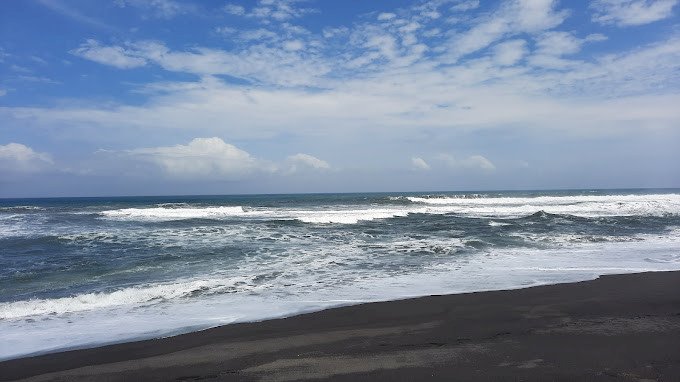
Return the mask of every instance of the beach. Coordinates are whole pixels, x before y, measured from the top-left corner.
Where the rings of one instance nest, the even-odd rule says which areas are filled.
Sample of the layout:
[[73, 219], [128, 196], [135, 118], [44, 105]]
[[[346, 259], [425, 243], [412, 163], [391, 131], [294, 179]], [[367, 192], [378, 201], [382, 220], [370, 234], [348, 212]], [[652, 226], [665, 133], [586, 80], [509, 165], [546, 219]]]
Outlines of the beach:
[[180, 380], [271, 381], [327, 379], [332, 380], [569, 380], [673, 381], [680, 379], [680, 272], [651, 272], [634, 274], [603, 276], [592, 281], [532, 287], [523, 289], [425, 297], [336, 308], [282, 319], [228, 325], [179, 336], [56, 353], [0, 362], [0, 380], [26, 379], [33, 381], [68, 380], [140, 380], [151, 381]]
[[584, 2], [549, 0], [415, 0], [393, 1], [243, 0], [213, 1], [185, 0], [37, 0], [0, 2], [0, 330], [0, 381], [497, 381], [680, 381], [680, 112], [680, 0], [595, 0]]
[[0, 360], [0, 381], [304, 381], [321, 380], [370, 381], [680, 381], [680, 0], [491, 0], [337, 1], [303, 0], [202, 1], [196, 0], [30, 0], [0, 2]]

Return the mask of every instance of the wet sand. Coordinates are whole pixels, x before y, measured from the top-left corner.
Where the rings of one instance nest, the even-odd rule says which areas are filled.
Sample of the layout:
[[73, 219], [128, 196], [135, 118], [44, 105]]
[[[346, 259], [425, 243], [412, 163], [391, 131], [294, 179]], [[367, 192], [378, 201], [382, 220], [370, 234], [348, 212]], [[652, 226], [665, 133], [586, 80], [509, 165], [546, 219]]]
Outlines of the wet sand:
[[608, 381], [680, 381], [680, 271], [607, 276], [591, 281], [514, 290], [427, 297], [338, 308], [284, 319], [231, 325], [169, 338], [127, 343], [0, 362], [0, 380], [63, 381], [83, 380], [130, 381], [192, 381], [196, 380], [253, 381], [276, 381], [325, 379], [348, 381], [482, 380], [563, 381], [603, 380]]

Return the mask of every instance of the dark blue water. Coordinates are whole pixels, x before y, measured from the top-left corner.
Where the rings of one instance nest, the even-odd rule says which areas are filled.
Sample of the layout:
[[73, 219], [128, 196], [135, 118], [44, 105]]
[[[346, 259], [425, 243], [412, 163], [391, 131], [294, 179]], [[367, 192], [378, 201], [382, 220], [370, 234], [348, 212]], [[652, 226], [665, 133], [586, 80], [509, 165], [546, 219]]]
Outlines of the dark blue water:
[[515, 287], [587, 279], [606, 273], [680, 269], [680, 190], [575, 191], [524, 192], [349, 194], [32, 199], [0, 199], [0, 331], [6, 339], [0, 343], [0, 359], [35, 352], [176, 333], [224, 323], [280, 316], [344, 304], [430, 294]]

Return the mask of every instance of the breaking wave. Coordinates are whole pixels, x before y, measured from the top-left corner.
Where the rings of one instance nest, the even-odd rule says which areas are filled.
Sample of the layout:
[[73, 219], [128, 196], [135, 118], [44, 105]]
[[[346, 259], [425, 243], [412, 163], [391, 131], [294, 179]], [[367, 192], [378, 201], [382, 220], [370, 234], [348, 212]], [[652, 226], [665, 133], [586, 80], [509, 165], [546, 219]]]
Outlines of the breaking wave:
[[459, 197], [443, 196], [421, 197], [407, 197], [414, 203], [428, 206], [447, 207], [450, 212], [472, 217], [498, 217], [515, 218], [531, 215], [541, 211], [548, 214], [559, 215], [572, 215], [586, 217], [617, 216], [657, 216], [676, 215], [680, 214], [680, 194], [650, 194], [648, 195], [584, 195], [562, 196], [512, 197]]
[[205, 218], [221, 218], [233, 216], [243, 216], [247, 214], [242, 206], [229, 206], [190, 208], [175, 206], [161, 206], [163, 207], [143, 208], [129, 208], [103, 211], [101, 214], [108, 218], [119, 220], [165, 221], [174, 220], [196, 219]]
[[680, 194], [640, 195], [586, 195], [564, 196], [512, 197], [490, 197], [480, 194], [473, 194], [464, 196], [414, 197], [389, 197], [395, 200], [410, 200], [409, 204], [402, 205], [360, 208], [291, 210], [283, 208], [228, 206], [193, 207], [183, 203], [166, 204], [150, 208], [130, 208], [102, 211], [101, 215], [108, 219], [138, 221], [165, 221], [195, 219], [216, 219], [243, 218], [285, 220], [297, 220], [304, 223], [319, 224], [356, 224], [363, 221], [404, 217], [410, 214], [454, 214], [466, 217], [507, 219], [529, 217], [573, 216], [590, 218], [620, 216], [657, 216], [680, 215]]
[[240, 291], [251, 291], [260, 287], [253, 282], [253, 278], [243, 277], [235, 278], [219, 278], [203, 280], [180, 281], [174, 283], [129, 287], [111, 292], [89, 293], [67, 297], [50, 299], [37, 299], [0, 303], [0, 320], [27, 318], [33, 316], [49, 315], [53, 316], [99, 309], [111, 309], [126, 306], [135, 307], [148, 305], [170, 300], [193, 297], [199, 294], [205, 295], [221, 293], [232, 293]]
[[205, 207], [200, 208], [172, 207], [138, 208], [131, 208], [105, 211], [101, 212], [104, 217], [117, 220], [142, 221], [165, 221], [195, 219], [216, 219], [220, 220], [237, 217], [242, 218], [285, 220], [297, 220], [305, 223], [322, 224], [355, 224], [361, 221], [368, 221], [409, 215], [410, 211], [397, 209], [371, 209], [309, 210], [263, 209], [247, 208], [239, 206]]

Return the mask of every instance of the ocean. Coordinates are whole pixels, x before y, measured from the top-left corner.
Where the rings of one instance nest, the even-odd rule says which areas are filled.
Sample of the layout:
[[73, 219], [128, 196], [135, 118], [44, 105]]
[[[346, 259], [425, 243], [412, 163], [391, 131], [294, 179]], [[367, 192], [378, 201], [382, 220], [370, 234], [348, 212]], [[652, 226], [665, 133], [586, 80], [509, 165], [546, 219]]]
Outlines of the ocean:
[[680, 270], [680, 190], [579, 190], [563, 191], [329, 194], [25, 199], [0, 199], [0, 359], [189, 332], [224, 324], [288, 316], [337, 306], [427, 295], [516, 288], [591, 279], [603, 274], [651, 271]]

